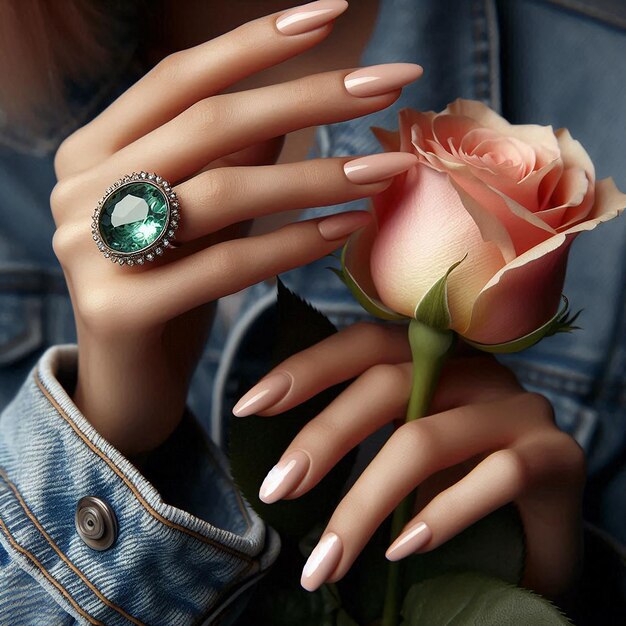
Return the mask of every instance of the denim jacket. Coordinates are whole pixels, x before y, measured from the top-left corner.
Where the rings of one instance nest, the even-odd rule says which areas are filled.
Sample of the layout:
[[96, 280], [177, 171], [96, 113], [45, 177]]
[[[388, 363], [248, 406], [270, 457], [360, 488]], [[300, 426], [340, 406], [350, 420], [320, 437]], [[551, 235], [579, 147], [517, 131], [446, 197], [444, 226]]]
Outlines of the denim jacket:
[[[231, 410], [239, 395], [265, 375], [276, 292], [268, 280], [220, 301], [212, 331], [192, 380], [185, 416], [177, 431], [139, 468], [100, 436], [70, 400], [78, 361], [72, 309], [64, 279], [50, 243], [54, 229], [48, 198], [54, 184], [53, 159], [60, 140], [101, 111], [143, 73], [129, 48], [120, 72], [90, 85], [77, 86], [70, 99], [72, 123], [54, 124], [36, 136], [0, 123], [0, 481], [0, 624], [166, 624], [233, 624], [254, 582], [267, 571], [279, 552], [279, 538], [243, 500], [231, 479], [225, 454]], [[356, 120], [319, 127], [311, 156], [358, 155], [381, 151], [368, 127], [395, 128], [398, 109], [440, 110], [457, 97], [483, 100], [515, 123], [529, 122], [567, 127], [591, 154], [600, 179], [611, 174], [620, 188], [626, 189], [626, 63], [626, 11], [620, 0], [421, 0], [381, 0], [376, 26], [362, 58], [362, 65], [399, 61], [418, 62], [426, 68], [424, 78], [409, 87], [391, 108]], [[622, 542], [626, 542], [626, 521], [624, 517], [626, 425], [626, 219], [621, 218], [582, 235], [573, 244], [564, 291], [575, 309], [584, 309], [579, 321], [584, 330], [553, 337], [522, 353], [501, 358], [527, 388], [541, 392], [551, 400], [560, 426], [577, 438], [588, 454], [589, 482], [586, 515]], [[286, 285], [323, 311], [338, 327], [369, 318], [330, 271], [328, 257], [280, 276]], [[367, 205], [360, 200], [343, 206], [306, 209], [298, 220]], [[113, 544], [101, 550], [103, 538], [89, 539], [89, 522], [115, 538]]]

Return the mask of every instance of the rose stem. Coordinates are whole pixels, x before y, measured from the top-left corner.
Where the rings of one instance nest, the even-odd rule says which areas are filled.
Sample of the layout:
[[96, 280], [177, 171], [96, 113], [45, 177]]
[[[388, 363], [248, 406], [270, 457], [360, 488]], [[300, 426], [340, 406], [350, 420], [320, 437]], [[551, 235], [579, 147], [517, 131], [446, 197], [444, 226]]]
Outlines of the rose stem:
[[[408, 335], [411, 348], [413, 364], [411, 393], [407, 409], [405, 423], [423, 417], [427, 412], [443, 366], [453, 347], [456, 335], [450, 330], [438, 330], [413, 319], [409, 322]], [[404, 560], [389, 563], [383, 617], [381, 626], [397, 626], [400, 608], [400, 596], [403, 587], [402, 576]], [[398, 536], [412, 515], [416, 492], [415, 490], [404, 498], [393, 513], [391, 533], [392, 541]]]

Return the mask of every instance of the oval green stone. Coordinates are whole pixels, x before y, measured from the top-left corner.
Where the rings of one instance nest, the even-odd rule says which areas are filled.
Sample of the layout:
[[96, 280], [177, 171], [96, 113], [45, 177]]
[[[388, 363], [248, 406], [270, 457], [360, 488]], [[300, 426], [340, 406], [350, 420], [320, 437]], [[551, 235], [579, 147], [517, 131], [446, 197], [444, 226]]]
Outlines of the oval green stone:
[[102, 207], [99, 218], [99, 230], [104, 243], [112, 249], [120, 253], [130, 253], [142, 251], [156, 241], [166, 228], [168, 217], [168, 206], [165, 194], [155, 185], [141, 181], [127, 184], [117, 190], [109, 196]]

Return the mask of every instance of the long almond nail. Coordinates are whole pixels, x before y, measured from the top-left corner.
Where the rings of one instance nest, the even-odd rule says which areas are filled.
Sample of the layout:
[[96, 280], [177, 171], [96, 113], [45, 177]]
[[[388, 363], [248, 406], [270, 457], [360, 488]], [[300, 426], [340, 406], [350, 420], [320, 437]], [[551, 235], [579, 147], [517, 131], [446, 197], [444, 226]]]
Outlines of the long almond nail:
[[292, 386], [292, 379], [286, 373], [280, 372], [271, 375], [261, 381], [247, 392], [236, 404], [232, 410], [233, 414], [239, 417], [245, 417], [264, 410], [274, 405], [284, 397]]
[[314, 30], [323, 26], [337, 17], [345, 11], [349, 6], [347, 0], [319, 0], [291, 9], [277, 18], [276, 25], [277, 29], [286, 35], [296, 35], [305, 33]]
[[301, 482], [310, 467], [310, 460], [307, 454], [300, 450], [296, 450], [288, 455], [272, 468], [262, 483], [259, 493], [259, 499], [267, 504], [273, 503], [283, 498], [293, 491]]
[[416, 64], [404, 63], [377, 65], [359, 69], [346, 76], [344, 80], [347, 91], [352, 95], [359, 97], [367, 97], [381, 95], [401, 88], [419, 78], [423, 72], [423, 68]]
[[371, 221], [371, 214], [367, 211], [357, 211], [355, 212], [348, 212], [334, 215], [318, 222], [318, 228], [323, 238], [329, 241], [338, 240], [345, 237]]
[[419, 522], [400, 535], [398, 537], [387, 550], [386, 554], [386, 558], [392, 561], [397, 561], [415, 552], [428, 543], [432, 538], [432, 532], [428, 526], [423, 522]]
[[418, 158], [413, 154], [406, 152], [390, 152], [371, 155], [353, 160], [344, 164], [344, 171], [347, 177], [351, 182], [359, 184], [366, 184], [379, 182], [401, 173], [407, 170], [418, 163]]
[[315, 548], [309, 557], [303, 569], [301, 580], [301, 584], [307, 591], [313, 591], [326, 581], [335, 569], [341, 558], [343, 549], [342, 543], [340, 537], [334, 533], [330, 532], [325, 534]]

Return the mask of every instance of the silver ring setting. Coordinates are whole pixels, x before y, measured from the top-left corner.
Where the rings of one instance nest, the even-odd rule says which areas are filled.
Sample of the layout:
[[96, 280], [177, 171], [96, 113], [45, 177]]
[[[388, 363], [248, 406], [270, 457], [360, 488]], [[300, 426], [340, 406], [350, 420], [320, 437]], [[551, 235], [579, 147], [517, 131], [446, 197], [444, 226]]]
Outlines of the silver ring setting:
[[92, 237], [98, 248], [105, 257], [120, 265], [143, 265], [147, 262], [151, 262], [163, 254], [166, 248], [180, 247], [175, 241], [176, 230], [179, 228], [180, 208], [178, 197], [167, 181], [155, 173], [142, 171], [123, 176], [107, 189], [97, 205], [92, 216]]

